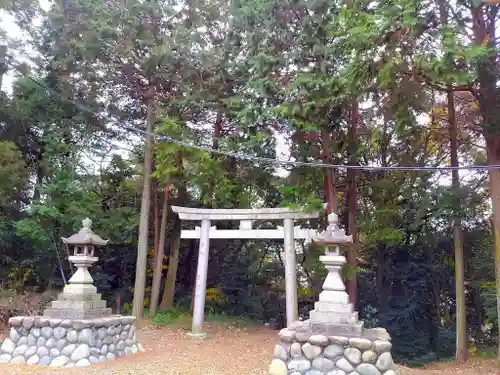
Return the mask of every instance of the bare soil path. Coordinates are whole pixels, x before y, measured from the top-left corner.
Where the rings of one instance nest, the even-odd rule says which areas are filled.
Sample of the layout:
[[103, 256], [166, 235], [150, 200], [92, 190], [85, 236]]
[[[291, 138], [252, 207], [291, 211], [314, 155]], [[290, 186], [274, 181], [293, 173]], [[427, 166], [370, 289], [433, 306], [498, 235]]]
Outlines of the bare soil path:
[[[229, 326], [212, 325], [207, 327], [209, 337], [202, 341], [189, 339], [184, 329], [167, 328], [157, 329], [150, 327], [142, 328], [139, 338], [145, 347], [146, 352], [112, 361], [86, 369], [54, 369], [32, 366], [20, 366], [0, 365], [0, 375], [27, 374], [50, 374], [61, 375], [80, 374], [84, 375], [105, 374], [191, 375], [267, 375], [267, 370], [275, 345], [278, 341], [277, 332], [269, 329], [252, 327], [248, 328], [236, 328]], [[494, 368], [494, 360], [477, 360], [458, 366], [451, 364], [442, 364], [426, 369], [416, 369], [400, 368], [401, 375], [500, 375]]]

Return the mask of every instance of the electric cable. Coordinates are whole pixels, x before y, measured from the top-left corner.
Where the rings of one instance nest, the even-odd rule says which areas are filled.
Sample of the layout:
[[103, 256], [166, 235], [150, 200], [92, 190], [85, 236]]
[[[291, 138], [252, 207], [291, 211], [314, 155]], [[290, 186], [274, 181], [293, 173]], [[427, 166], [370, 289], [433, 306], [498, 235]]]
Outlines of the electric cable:
[[57, 96], [60, 100], [69, 102], [77, 108], [94, 116], [101, 120], [110, 122], [118, 128], [147, 136], [151, 136], [158, 140], [176, 144], [184, 147], [198, 150], [242, 160], [258, 162], [283, 166], [300, 166], [321, 168], [340, 169], [350, 169], [370, 171], [442, 171], [465, 170], [479, 170], [500, 169], [500, 165], [477, 165], [455, 166], [380, 166], [332, 164], [319, 162], [308, 162], [264, 157], [236, 152], [225, 151], [206, 146], [201, 146], [175, 139], [167, 135], [151, 132], [124, 124], [109, 115], [104, 117], [92, 110], [87, 106], [81, 104], [72, 99], [64, 97], [63, 94], [53, 89], [42, 83], [25, 72], [24, 69], [20, 69], [10, 62], [9, 65], [20, 72], [27, 78], [44, 89]]

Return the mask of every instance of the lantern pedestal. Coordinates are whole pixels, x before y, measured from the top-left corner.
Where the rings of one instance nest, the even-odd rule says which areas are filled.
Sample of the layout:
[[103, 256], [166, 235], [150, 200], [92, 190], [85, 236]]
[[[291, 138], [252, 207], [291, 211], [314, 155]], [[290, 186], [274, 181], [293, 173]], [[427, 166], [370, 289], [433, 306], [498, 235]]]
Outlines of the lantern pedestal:
[[106, 301], [101, 299], [101, 294], [97, 293], [97, 289], [93, 284], [93, 279], [88, 270], [91, 265], [98, 261], [98, 257], [83, 255], [74, 255], [67, 258], [76, 266], [77, 270], [73, 275], [56, 301], [53, 301], [50, 308], [44, 310], [43, 315], [51, 318], [62, 319], [89, 319], [110, 316], [112, 313], [111, 309], [106, 307]]
[[335, 251], [335, 253], [329, 253], [319, 258], [329, 272], [323, 285], [323, 291], [320, 293], [318, 302], [315, 303], [315, 309], [310, 312], [310, 321], [312, 332], [325, 333], [332, 335], [340, 335], [344, 334], [355, 335], [362, 335], [364, 323], [358, 320], [358, 312], [354, 311], [354, 306], [349, 302], [349, 298], [340, 273], [344, 264], [346, 263], [346, 258]]

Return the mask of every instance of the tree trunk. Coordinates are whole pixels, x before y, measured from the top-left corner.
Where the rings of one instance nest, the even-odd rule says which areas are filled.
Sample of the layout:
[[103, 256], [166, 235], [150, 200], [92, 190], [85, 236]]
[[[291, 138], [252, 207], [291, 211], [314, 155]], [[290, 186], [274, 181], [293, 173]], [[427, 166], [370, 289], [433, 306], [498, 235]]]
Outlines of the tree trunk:
[[[466, 362], [468, 355], [468, 346], [465, 296], [464, 275], [464, 266], [463, 243], [460, 213], [461, 203], [459, 188], [460, 190], [459, 174], [459, 170], [452, 170], [452, 187], [456, 195], [453, 210], [453, 238], [455, 258], [456, 298], [456, 327], [457, 331], [456, 344], [456, 358], [457, 362]], [[454, 97], [454, 92], [450, 89], [447, 93], [448, 115], [450, 143], [451, 162], [451, 166], [458, 166], [458, 149], [457, 132]]]
[[[333, 213], [337, 211], [337, 201], [335, 191], [334, 180], [335, 182], [334, 173], [334, 169], [330, 168], [325, 168], [324, 187], [324, 194], [328, 205], [327, 208], [327, 214]], [[331, 138], [329, 133], [328, 126], [325, 126], [323, 130], [322, 139], [322, 144], [323, 156], [324, 162], [328, 164], [332, 164], [332, 159]]]
[[[194, 312], [194, 296], [196, 280], [196, 268], [192, 267], [189, 271], [188, 283], [191, 290], [191, 312], [195, 313]], [[188, 259], [189, 264], [196, 264], [197, 258], [198, 257], [194, 255], [197, 254], [198, 249], [195, 241], [190, 241], [189, 251], [187, 259]], [[191, 271], [194, 269], [194, 272]]]
[[148, 133], [146, 135], [146, 147], [144, 160], [143, 177], [143, 186], [140, 217], [136, 269], [132, 314], [138, 319], [142, 319], [144, 315], [144, 302], [148, 248], [149, 226], [150, 197], [151, 189], [150, 190], [153, 151], [153, 117], [154, 95], [154, 89], [151, 85], [147, 99], [147, 105], [146, 128]]
[[480, 284], [479, 286], [477, 282], [473, 284], [473, 287], [467, 289], [471, 290], [470, 291], [472, 295], [472, 300], [474, 305], [475, 313], [475, 318], [476, 326], [480, 329], [483, 323], [482, 304], [482, 302], [480, 292]]
[[[356, 225], [357, 213], [357, 191], [356, 170], [351, 168], [347, 172], [347, 196], [348, 218], [348, 234], [352, 235], [353, 239], [353, 243], [349, 248], [347, 252], [347, 265], [353, 270], [349, 273], [348, 284], [348, 292], [351, 304], [352, 303], [355, 307], [357, 303], [357, 279], [355, 270], [357, 269], [357, 252], [356, 248], [357, 244], [357, 229]], [[359, 111], [358, 102], [354, 101], [351, 107], [350, 120], [350, 125], [348, 137], [349, 139], [349, 165], [356, 165], [357, 161], [356, 152], [357, 154], [357, 126], [359, 119]]]
[[218, 150], [219, 148], [219, 139], [221, 138], [222, 132], [222, 114], [220, 111], [217, 115], [214, 127], [214, 134], [212, 142], [212, 145], [213, 149]]
[[[440, 286], [435, 277], [431, 277], [432, 293], [433, 293], [435, 308], [435, 319], [441, 327], [442, 323], [441, 307], [442, 303], [440, 291]], [[434, 249], [428, 248], [427, 252], [429, 260], [429, 266], [431, 271], [433, 275], [436, 274], [435, 263]]]
[[168, 199], [171, 185], [167, 184], [164, 189], [164, 200], [161, 218], [159, 241], [156, 255], [155, 259], [155, 263], [153, 275], [153, 280], [151, 293], [150, 306], [150, 315], [156, 315], [160, 291], [160, 287], [162, 276], [162, 272], [166, 237], [166, 233], [168, 210]]
[[173, 308], [174, 299], [177, 274], [179, 260], [181, 233], [181, 228], [180, 223], [176, 226], [173, 234], [174, 238], [170, 246], [170, 254], [168, 266], [167, 275], [165, 282], [163, 294], [162, 299], [160, 306], [162, 310], [168, 310]]
[[379, 316], [384, 316], [389, 310], [389, 291], [385, 289], [385, 284], [386, 262], [385, 252], [388, 249], [384, 246], [385, 247], [377, 247], [377, 260], [376, 281], [378, 302], [380, 310], [379, 312]]
[[7, 65], [6, 61], [7, 53], [7, 47], [3, 45], [0, 45], [0, 93], [2, 92], [2, 88], [3, 78], [4, 75], [7, 71]]
[[[468, 356], [468, 346], [464, 277], [463, 235], [461, 226], [460, 211], [461, 207], [459, 174], [458, 170], [452, 170], [452, 188], [455, 194], [453, 208], [453, 242], [455, 258], [455, 278], [456, 300], [456, 361], [460, 363], [466, 361]], [[458, 166], [458, 151], [457, 130], [454, 97], [454, 93], [450, 85], [447, 94], [447, 106], [450, 142], [451, 166]], [[440, 22], [444, 26], [448, 25], [449, 9], [449, 4], [442, 0], [439, 3]]]
[[[500, 159], [500, 91], [497, 87], [497, 79], [499, 71], [497, 60], [499, 52], [489, 54], [478, 61], [477, 68], [479, 87], [479, 101], [481, 114], [483, 118], [483, 134], [486, 142], [488, 165], [500, 165]], [[496, 279], [497, 313], [500, 318], [500, 169], [489, 169], [489, 187], [492, 204], [494, 243], [494, 254]], [[486, 46], [495, 52], [496, 30], [495, 21], [499, 10], [498, 6], [484, 7], [480, 5], [472, 7], [472, 26], [476, 45], [483, 45], [486, 40]], [[498, 340], [497, 367], [500, 368], [500, 340]]]
[[[496, 281], [497, 307], [497, 316], [500, 316], [500, 169], [490, 169], [489, 174], [489, 187], [492, 204], [494, 241], [494, 254]], [[488, 160], [490, 165], [500, 165], [500, 136], [495, 137], [491, 136], [486, 139], [487, 146]], [[497, 356], [497, 367], [500, 368], [500, 339], [499, 341], [499, 346]]]
[[158, 185], [155, 181], [152, 185], [152, 196], [154, 211], [154, 241], [155, 257], [155, 261], [156, 263], [156, 258], [158, 251], [160, 232], [160, 214], [159, 210], [160, 204], [160, 200], [158, 195], [158, 191], [157, 187]]

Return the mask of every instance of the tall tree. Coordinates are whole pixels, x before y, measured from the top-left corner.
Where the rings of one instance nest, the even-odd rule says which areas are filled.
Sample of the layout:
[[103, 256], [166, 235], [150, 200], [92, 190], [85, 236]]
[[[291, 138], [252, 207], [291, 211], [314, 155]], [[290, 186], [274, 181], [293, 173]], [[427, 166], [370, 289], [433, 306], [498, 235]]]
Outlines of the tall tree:
[[[350, 298], [350, 302], [356, 306], [357, 302], [357, 279], [356, 275], [357, 261], [357, 212], [358, 208], [357, 201], [357, 173], [356, 169], [352, 168], [347, 170], [347, 206], [348, 218], [347, 222], [348, 234], [353, 236], [353, 243], [348, 250], [347, 255], [348, 264], [351, 269], [348, 280], [348, 293]], [[348, 138], [348, 150], [349, 156], [348, 163], [353, 166], [357, 164], [357, 155], [358, 151], [357, 144], [357, 137], [359, 118], [359, 104], [355, 99], [350, 107]]]
[[[463, 241], [460, 213], [461, 208], [459, 171], [455, 168], [452, 172], [452, 185], [455, 195], [453, 207], [454, 216], [452, 221], [455, 259], [456, 305], [457, 333], [456, 361], [460, 362], [466, 362], [468, 354], [468, 344], [467, 327], [465, 295], [464, 270], [464, 264]], [[457, 129], [455, 111], [454, 94], [451, 90], [447, 92], [450, 150], [450, 156], [451, 160], [450, 165], [453, 167], [458, 167], [458, 152]]]
[[151, 176], [152, 170], [154, 139], [153, 141], [154, 106], [156, 90], [153, 88], [154, 83], [150, 81], [149, 83], [150, 87], [147, 98], [146, 133], [146, 147], [144, 153], [143, 180], [143, 187], [139, 228], [139, 233], [137, 253], [136, 272], [132, 313], [140, 319], [144, 314], [144, 299], [146, 283], [146, 273], [148, 249], [149, 229], [149, 213], [151, 198]]
[[[498, 56], [498, 50], [496, 46], [496, 21], [500, 6], [496, 5], [473, 5], [471, 6], [472, 26], [475, 45], [487, 47], [489, 52], [479, 57], [477, 64], [477, 70], [479, 86], [478, 93], [478, 98], [483, 119], [483, 133], [486, 143], [488, 161], [489, 165], [500, 165], [500, 106], [499, 102], [500, 94], [500, 89], [497, 84], [497, 78], [499, 73]], [[494, 251], [496, 275], [497, 316], [500, 316], [500, 169], [492, 167], [489, 171], [489, 188], [492, 204], [494, 236]], [[500, 368], [500, 340], [496, 365]]]
[[[460, 193], [460, 179], [458, 170], [452, 170], [452, 186], [455, 195], [454, 199], [452, 224], [453, 230], [453, 237], [455, 260], [455, 281], [456, 303], [456, 329], [457, 333], [456, 358], [457, 362], [466, 362], [468, 354], [468, 343], [465, 294], [463, 239], [462, 228], [460, 214], [461, 204]], [[448, 85], [448, 90], [446, 90], [448, 122], [450, 146], [450, 165], [457, 168], [459, 164], [458, 153], [458, 146], [457, 127], [454, 94], [451, 81]], [[438, 2], [440, 17], [440, 21], [446, 33], [448, 24], [449, 12], [449, 4], [443, 1]], [[448, 52], [444, 59], [454, 59]], [[446, 38], [444, 38], [443, 49], [446, 50]], [[454, 65], [454, 60], [446, 62], [452, 66]]]

